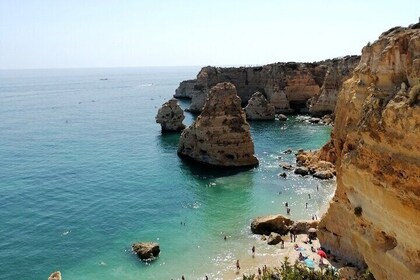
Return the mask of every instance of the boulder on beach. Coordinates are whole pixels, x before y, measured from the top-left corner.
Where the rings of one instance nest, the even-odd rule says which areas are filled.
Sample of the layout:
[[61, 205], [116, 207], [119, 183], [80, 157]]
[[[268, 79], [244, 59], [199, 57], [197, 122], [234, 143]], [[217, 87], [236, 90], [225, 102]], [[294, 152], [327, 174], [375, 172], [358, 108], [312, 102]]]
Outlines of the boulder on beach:
[[282, 240], [281, 235], [277, 233], [271, 232], [267, 240], [267, 244], [270, 245], [275, 245], [281, 242]]
[[263, 234], [268, 235], [272, 233], [272, 232], [277, 233], [281, 235], [285, 235], [289, 232], [289, 228], [293, 225], [293, 221], [290, 219], [281, 215], [271, 215], [265, 216], [258, 217], [253, 220], [251, 224], [251, 231], [255, 234]]
[[156, 258], [159, 255], [160, 251], [160, 247], [158, 243], [154, 242], [139, 242], [133, 244], [132, 247], [133, 250], [141, 260], [148, 260]]

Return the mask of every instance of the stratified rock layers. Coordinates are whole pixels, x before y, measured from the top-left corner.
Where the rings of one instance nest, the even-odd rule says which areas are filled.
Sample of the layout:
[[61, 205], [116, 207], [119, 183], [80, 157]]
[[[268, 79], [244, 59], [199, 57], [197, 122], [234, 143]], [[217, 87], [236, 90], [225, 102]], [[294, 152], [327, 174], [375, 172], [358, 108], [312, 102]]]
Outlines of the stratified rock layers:
[[241, 101], [236, 92], [235, 86], [230, 83], [220, 83], [213, 87], [210, 91], [202, 112], [195, 122], [189, 127], [185, 129], [181, 135], [177, 153], [181, 156], [190, 158], [201, 163], [217, 166], [228, 166], [232, 167], [249, 166], [254, 166], [258, 164], [258, 160], [254, 155], [254, 147], [250, 132], [249, 126], [245, 118], [245, 114], [241, 107]]
[[363, 48], [361, 60], [350, 79], [345, 82], [337, 100], [335, 128], [333, 134], [333, 142], [337, 158], [337, 190], [328, 210], [320, 222], [318, 235], [322, 244], [349, 261], [362, 265], [366, 263], [376, 279], [420, 279], [420, 109], [419, 105], [420, 81], [420, 29], [418, 24], [409, 28], [394, 28], [382, 34], [376, 42]]
[[[351, 72], [357, 64], [359, 60], [360, 56], [346, 56], [346, 57], [327, 60], [311, 63], [275, 63], [257, 67], [230, 67], [226, 68], [206, 66], [201, 69], [195, 81], [193, 80], [182, 82], [176, 92], [175, 96], [186, 97], [191, 96], [193, 101], [190, 109], [194, 112], [200, 112], [205, 100], [202, 95], [207, 95], [210, 88], [215, 85], [222, 82], [230, 82], [235, 85], [238, 95], [241, 99], [243, 105], [245, 106], [253, 94], [258, 91], [264, 94], [272, 105], [274, 105], [276, 113], [290, 113], [294, 111], [300, 111], [304, 112], [308, 110], [307, 104], [313, 107], [311, 111], [316, 115], [320, 109], [323, 112], [333, 110], [335, 104], [336, 96], [341, 86], [343, 80], [349, 78]], [[312, 98], [314, 98], [310, 103], [306, 103]], [[318, 107], [318, 99], [321, 104]]]

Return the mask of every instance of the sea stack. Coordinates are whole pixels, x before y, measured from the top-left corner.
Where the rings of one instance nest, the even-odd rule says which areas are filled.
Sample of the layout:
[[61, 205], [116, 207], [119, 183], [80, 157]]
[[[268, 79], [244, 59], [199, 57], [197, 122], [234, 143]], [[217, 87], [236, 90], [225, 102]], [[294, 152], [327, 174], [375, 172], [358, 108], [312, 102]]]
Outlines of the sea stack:
[[230, 167], [248, 167], [258, 165], [258, 161], [254, 154], [254, 145], [251, 137], [249, 125], [246, 121], [244, 112], [241, 107], [241, 101], [237, 94], [235, 86], [230, 83], [219, 83], [210, 90], [206, 101], [202, 111], [195, 122], [189, 127], [185, 129], [181, 135], [178, 148], [178, 156], [185, 157], [207, 165]]
[[245, 109], [247, 119], [250, 120], [274, 120], [275, 118], [275, 107], [271, 104], [270, 104], [262, 93], [258, 92], [257, 92], [252, 95], [252, 96], [248, 102], [248, 104]]
[[367, 264], [376, 279], [420, 279], [420, 105], [420, 23], [407, 28], [397, 27], [384, 32], [379, 39], [363, 48], [361, 60], [350, 79], [345, 82], [337, 100], [335, 124], [333, 139], [336, 154], [337, 186], [336, 192], [328, 210], [320, 222], [318, 236], [322, 245], [347, 261], [361, 265]]
[[156, 122], [161, 125], [162, 132], [178, 131], [182, 131], [186, 126], [182, 123], [185, 117], [183, 111], [178, 104], [176, 99], [170, 99], [169, 101], [163, 104], [161, 108], [160, 108], [156, 117]]

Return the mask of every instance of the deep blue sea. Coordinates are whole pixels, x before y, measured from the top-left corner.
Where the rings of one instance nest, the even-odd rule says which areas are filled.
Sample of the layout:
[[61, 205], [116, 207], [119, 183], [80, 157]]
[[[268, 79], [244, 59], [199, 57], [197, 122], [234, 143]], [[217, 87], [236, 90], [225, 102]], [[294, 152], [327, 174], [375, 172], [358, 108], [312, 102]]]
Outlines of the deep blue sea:
[[[285, 213], [284, 201], [290, 202], [293, 219], [310, 219], [315, 212], [318, 216], [334, 192], [335, 183], [289, 174], [286, 180], [278, 177], [280, 161], [295, 163], [294, 154], [286, 155], [281, 152], [287, 149], [317, 149], [328, 140], [331, 127], [297, 122], [293, 116], [286, 122], [251, 122], [251, 130], [260, 164], [257, 168], [242, 172], [217, 172], [185, 163], [176, 154], [179, 134], [161, 135], [160, 127], [154, 119], [159, 107], [172, 96], [180, 81], [195, 78], [199, 67], [161, 68], [22, 70], [0, 70], [0, 279], [47, 279], [51, 271], [60, 270], [64, 280], [97, 279], [178, 279], [183, 275], [188, 279], [202, 279], [207, 274], [210, 279], [222, 279], [228, 270], [233, 269], [235, 260], [248, 255], [250, 248], [258, 239], [249, 232], [250, 219], [262, 214]], [[140, 262], [131, 252], [130, 247], [134, 241], [158, 241], [161, 246], [161, 256], [150, 264]], [[186, 112], [185, 124], [191, 124], [193, 117]], [[188, 107], [188, 101], [181, 101], [182, 108]], [[305, 210], [305, 202], [310, 204]]]

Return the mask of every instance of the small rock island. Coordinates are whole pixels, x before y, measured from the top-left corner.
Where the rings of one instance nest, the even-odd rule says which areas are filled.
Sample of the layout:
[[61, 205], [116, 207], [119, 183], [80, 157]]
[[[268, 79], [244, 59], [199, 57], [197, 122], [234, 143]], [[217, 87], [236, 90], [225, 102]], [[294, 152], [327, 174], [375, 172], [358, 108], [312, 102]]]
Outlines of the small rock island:
[[194, 123], [183, 131], [180, 138], [178, 149], [178, 156], [189, 158], [201, 163], [214, 166], [235, 167], [250, 167], [258, 165], [258, 160], [254, 154], [254, 145], [251, 136], [249, 124], [246, 121], [245, 114], [241, 106], [241, 100], [238, 96], [235, 86], [231, 83], [220, 83], [211, 88], [204, 106], [202, 112]]
[[161, 124], [162, 132], [181, 131], [186, 127], [182, 122], [185, 117], [183, 111], [178, 104], [176, 99], [173, 98], [166, 102], [162, 106], [158, 111], [156, 118], [157, 123]]

